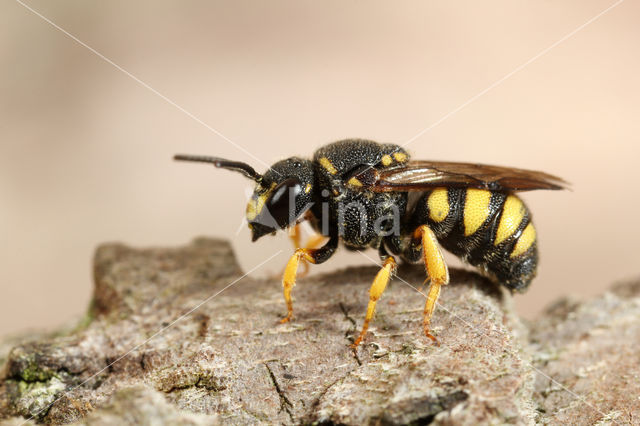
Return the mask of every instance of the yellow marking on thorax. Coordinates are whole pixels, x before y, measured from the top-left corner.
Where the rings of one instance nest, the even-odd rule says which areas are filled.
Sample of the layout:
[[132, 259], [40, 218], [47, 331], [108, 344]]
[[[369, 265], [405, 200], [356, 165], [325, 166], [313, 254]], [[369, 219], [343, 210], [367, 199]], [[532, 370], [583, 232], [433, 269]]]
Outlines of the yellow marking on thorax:
[[393, 162], [393, 160], [391, 156], [389, 155], [384, 155], [381, 160], [382, 164], [386, 167], [392, 164]]
[[448, 193], [447, 189], [443, 188], [437, 188], [432, 191], [428, 198], [427, 203], [429, 211], [429, 216], [431, 220], [438, 223], [444, 221], [448, 215], [450, 207], [448, 199]]
[[310, 193], [311, 189], [312, 189], [312, 185], [311, 184], [307, 184], [305, 188], [305, 192], [306, 194]]
[[489, 208], [491, 197], [491, 192], [486, 190], [476, 189], [471, 188], [466, 190], [466, 198], [464, 210], [464, 218], [465, 236], [469, 236], [476, 232], [483, 224], [486, 220], [490, 212]]
[[338, 171], [327, 157], [323, 157], [319, 159], [319, 163], [331, 174], [334, 175], [338, 173]]
[[534, 243], [536, 239], [536, 231], [531, 221], [525, 228], [522, 233], [519, 237], [515, 246], [510, 256], [512, 258], [516, 257], [525, 253]]
[[517, 231], [526, 213], [526, 208], [520, 199], [513, 195], [509, 195], [506, 199], [502, 209], [502, 213], [496, 236], [494, 243], [496, 246], [507, 239]]
[[406, 161], [407, 159], [407, 154], [401, 152], [397, 152], [393, 155], [395, 159], [395, 160], [401, 163]]
[[353, 178], [349, 179], [348, 184], [352, 185], [353, 186], [361, 187], [363, 186], [362, 182], [361, 182], [355, 177], [351, 177]]

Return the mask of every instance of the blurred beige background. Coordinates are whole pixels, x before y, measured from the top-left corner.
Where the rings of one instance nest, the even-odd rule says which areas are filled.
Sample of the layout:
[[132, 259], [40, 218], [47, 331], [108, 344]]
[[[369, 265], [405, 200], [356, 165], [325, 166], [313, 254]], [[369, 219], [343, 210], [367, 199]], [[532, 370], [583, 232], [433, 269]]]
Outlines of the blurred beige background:
[[[530, 317], [558, 296], [571, 293], [584, 297], [603, 291], [613, 281], [639, 275], [639, 212], [640, 58], [638, 54], [640, 3], [625, 1], [464, 107], [458, 108], [614, 3], [606, 0], [458, 2], [167, 1], [105, 2], [31, 0], [27, 4], [267, 164], [292, 154], [309, 155], [321, 145], [347, 136], [402, 143], [438, 123], [408, 146], [415, 158], [482, 162], [545, 170], [572, 181], [574, 191], [525, 193], [539, 232], [542, 258], [538, 277], [527, 294], [516, 298], [521, 312]], [[252, 275], [280, 272], [292, 247], [285, 235], [251, 244], [248, 229], [240, 228], [249, 183], [240, 176], [204, 166], [173, 163], [170, 157], [177, 152], [211, 154], [250, 162], [263, 171], [265, 166], [14, 1], [0, 3], [0, 334], [55, 327], [81, 315], [86, 309], [92, 289], [90, 260], [97, 243], [116, 240], [137, 246], [184, 244], [198, 234], [231, 238], [244, 269], [250, 269], [280, 248], [286, 252]], [[368, 262], [362, 255], [342, 252], [315, 272]], [[303, 280], [297, 288], [297, 297], [305, 297]]]

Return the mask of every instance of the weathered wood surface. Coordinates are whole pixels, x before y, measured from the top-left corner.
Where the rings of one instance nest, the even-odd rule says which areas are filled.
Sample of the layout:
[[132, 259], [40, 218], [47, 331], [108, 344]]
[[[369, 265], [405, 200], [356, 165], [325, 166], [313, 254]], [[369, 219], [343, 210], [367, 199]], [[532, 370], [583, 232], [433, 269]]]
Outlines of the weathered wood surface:
[[[182, 424], [311, 423], [360, 424], [531, 424], [535, 422], [608, 423], [638, 421], [638, 371], [640, 348], [640, 305], [637, 288], [629, 285], [598, 300], [581, 305], [564, 304], [533, 325], [531, 335], [510, 308], [510, 297], [472, 272], [453, 270], [451, 286], [444, 288], [433, 327], [443, 345], [436, 346], [422, 336], [420, 327], [424, 296], [401, 280], [419, 286], [425, 275], [420, 267], [403, 266], [378, 305], [378, 314], [366, 342], [356, 352], [348, 347], [362, 323], [370, 283], [377, 270], [373, 267], [358, 267], [306, 278], [294, 290], [296, 319], [290, 324], [278, 324], [285, 310], [279, 280], [243, 278], [227, 241], [200, 239], [182, 248], [138, 250], [115, 244], [101, 246], [95, 257], [95, 293], [89, 316], [74, 330], [0, 345], [0, 363], [4, 363], [0, 384], [0, 419], [20, 425], [28, 417], [34, 422], [104, 424], [143, 423]], [[559, 383], [552, 382], [540, 373], [555, 377]]]

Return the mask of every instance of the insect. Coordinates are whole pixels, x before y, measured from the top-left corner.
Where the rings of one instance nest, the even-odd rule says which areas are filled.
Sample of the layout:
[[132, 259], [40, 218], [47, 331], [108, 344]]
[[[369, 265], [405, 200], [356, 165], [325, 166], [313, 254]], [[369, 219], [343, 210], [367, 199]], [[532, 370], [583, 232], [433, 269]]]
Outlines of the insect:
[[[284, 297], [287, 307], [286, 323], [293, 318], [292, 290], [300, 263], [320, 264], [332, 257], [341, 242], [346, 248], [354, 250], [377, 249], [383, 265], [375, 277], [369, 291], [369, 301], [362, 329], [352, 347], [359, 345], [365, 336], [374, 314], [376, 304], [396, 270], [398, 258], [411, 263], [423, 262], [430, 282], [423, 314], [424, 335], [438, 343], [430, 331], [431, 318], [442, 287], [449, 282], [449, 273], [440, 248], [448, 250], [495, 282], [515, 291], [524, 291], [535, 276], [538, 259], [536, 231], [531, 221], [531, 213], [515, 192], [538, 189], [566, 189], [566, 182], [560, 178], [542, 172], [478, 164], [411, 160], [409, 154], [401, 146], [358, 139], [347, 139], [326, 145], [316, 151], [312, 160], [294, 157], [277, 162], [261, 175], [247, 164], [215, 157], [176, 155], [174, 159], [210, 163], [217, 167], [239, 172], [256, 183], [254, 192], [247, 206], [246, 215], [253, 241], [279, 230], [290, 229], [297, 248], [286, 265], [283, 278]], [[299, 225], [306, 220], [327, 243], [318, 247], [318, 240], [304, 248], [299, 245]]]

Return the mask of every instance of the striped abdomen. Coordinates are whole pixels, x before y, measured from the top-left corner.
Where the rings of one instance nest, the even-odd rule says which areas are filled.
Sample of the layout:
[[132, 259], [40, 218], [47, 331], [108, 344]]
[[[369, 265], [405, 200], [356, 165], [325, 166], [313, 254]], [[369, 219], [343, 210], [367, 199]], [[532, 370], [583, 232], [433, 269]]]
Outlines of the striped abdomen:
[[458, 256], [464, 261], [479, 268], [485, 275], [511, 289], [522, 290], [529, 285], [535, 274], [538, 258], [537, 254], [536, 235], [529, 211], [521, 200], [515, 194], [476, 189], [437, 188], [424, 194], [416, 206], [412, 220], [413, 225], [427, 224], [431, 227], [443, 248]]

